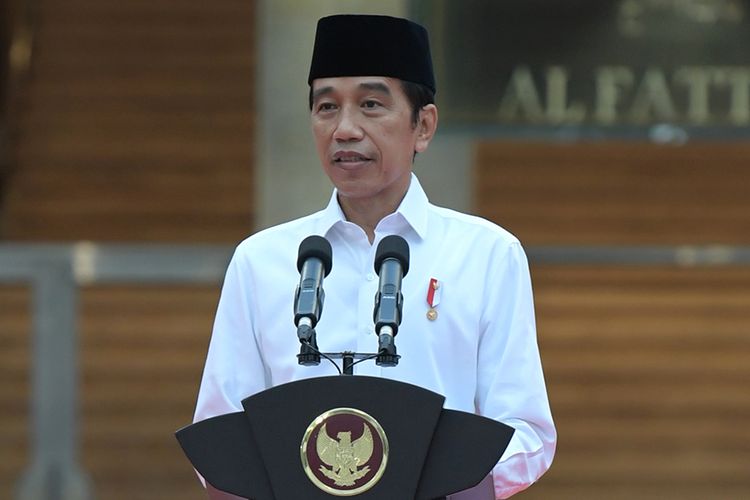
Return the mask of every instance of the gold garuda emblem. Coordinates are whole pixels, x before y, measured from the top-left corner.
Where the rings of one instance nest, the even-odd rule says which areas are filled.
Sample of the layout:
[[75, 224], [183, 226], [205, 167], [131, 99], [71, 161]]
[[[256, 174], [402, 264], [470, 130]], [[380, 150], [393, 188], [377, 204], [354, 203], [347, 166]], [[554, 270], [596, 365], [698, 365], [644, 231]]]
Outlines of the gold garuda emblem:
[[300, 449], [303, 468], [309, 479], [320, 489], [335, 496], [351, 496], [359, 494], [372, 488], [381, 478], [385, 470], [388, 453], [388, 444], [386, 436], [380, 424], [372, 417], [363, 411], [351, 408], [336, 408], [321, 414], [309, 425], [303, 437]]

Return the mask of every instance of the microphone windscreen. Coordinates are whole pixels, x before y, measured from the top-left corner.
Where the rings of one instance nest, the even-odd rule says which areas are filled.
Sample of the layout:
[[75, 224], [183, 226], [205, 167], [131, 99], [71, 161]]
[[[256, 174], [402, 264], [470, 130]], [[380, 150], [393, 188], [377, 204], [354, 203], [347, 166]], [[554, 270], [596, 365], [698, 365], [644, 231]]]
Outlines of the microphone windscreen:
[[299, 246], [297, 265], [298, 271], [301, 272], [304, 262], [310, 258], [318, 258], [322, 262], [324, 269], [324, 277], [330, 273], [332, 266], [332, 249], [328, 240], [318, 235], [312, 235], [304, 239]]
[[388, 258], [394, 258], [400, 262], [402, 269], [402, 276], [406, 276], [409, 269], [409, 245], [403, 237], [396, 235], [389, 235], [382, 239], [379, 244], [376, 253], [374, 264], [375, 271], [379, 275], [383, 261]]

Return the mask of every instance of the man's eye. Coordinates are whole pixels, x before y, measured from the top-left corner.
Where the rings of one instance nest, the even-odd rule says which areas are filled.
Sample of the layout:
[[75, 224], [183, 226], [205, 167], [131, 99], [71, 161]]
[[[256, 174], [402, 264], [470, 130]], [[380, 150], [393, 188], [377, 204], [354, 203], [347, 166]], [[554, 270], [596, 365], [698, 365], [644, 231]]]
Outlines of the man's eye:
[[333, 103], [325, 102], [318, 105], [318, 111], [329, 111], [335, 109], [335, 105]]
[[380, 106], [380, 102], [372, 100], [368, 100], [363, 102], [363, 107], [368, 109], [372, 109], [376, 108]]

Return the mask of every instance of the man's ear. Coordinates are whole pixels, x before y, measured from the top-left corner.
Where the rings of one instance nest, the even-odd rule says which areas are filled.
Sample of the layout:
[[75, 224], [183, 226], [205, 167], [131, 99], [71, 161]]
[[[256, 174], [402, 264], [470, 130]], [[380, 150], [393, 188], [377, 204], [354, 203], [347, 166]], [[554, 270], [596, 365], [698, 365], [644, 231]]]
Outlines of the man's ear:
[[438, 122], [438, 112], [437, 107], [433, 104], [428, 104], [420, 109], [419, 114], [419, 120], [416, 127], [418, 132], [417, 139], [415, 146], [415, 153], [423, 153], [427, 148], [436, 131]]

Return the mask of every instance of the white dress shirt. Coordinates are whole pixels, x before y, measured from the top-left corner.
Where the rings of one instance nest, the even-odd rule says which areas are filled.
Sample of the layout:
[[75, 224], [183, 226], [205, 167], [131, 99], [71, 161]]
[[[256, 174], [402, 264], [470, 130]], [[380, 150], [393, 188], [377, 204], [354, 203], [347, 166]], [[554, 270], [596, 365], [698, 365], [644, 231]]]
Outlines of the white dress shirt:
[[[335, 368], [324, 360], [317, 366], [300, 366], [296, 359], [299, 349], [293, 318], [294, 290], [300, 280], [296, 265], [299, 242], [313, 233], [328, 238], [333, 248], [333, 267], [323, 284], [326, 299], [316, 331], [319, 349], [324, 352], [374, 352], [378, 349], [373, 322], [374, 299], [379, 283], [373, 264], [378, 242], [393, 233], [404, 237], [410, 246], [410, 268], [403, 280], [403, 319], [395, 341], [401, 359], [397, 367], [380, 367], [370, 360], [356, 365], [354, 373], [383, 377], [414, 384], [444, 395], [446, 408], [478, 413], [512, 426], [516, 432], [493, 473], [496, 498], [505, 498], [535, 482], [550, 466], [555, 450], [556, 434], [549, 407], [536, 338], [532, 292], [527, 259], [516, 237], [491, 222], [430, 204], [415, 175], [398, 210], [379, 222], [372, 245], [361, 227], [347, 221], [338, 203], [335, 190], [325, 210], [262, 231], [246, 239], [237, 248], [227, 270], [198, 397], [195, 421], [230, 412], [242, 411], [241, 400], [269, 387], [299, 379], [337, 374]], [[439, 281], [437, 318], [428, 320], [427, 293], [431, 278]]]

